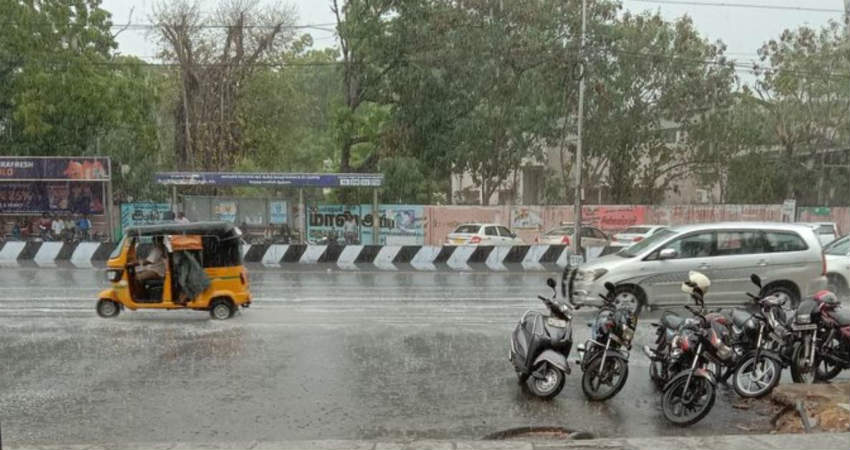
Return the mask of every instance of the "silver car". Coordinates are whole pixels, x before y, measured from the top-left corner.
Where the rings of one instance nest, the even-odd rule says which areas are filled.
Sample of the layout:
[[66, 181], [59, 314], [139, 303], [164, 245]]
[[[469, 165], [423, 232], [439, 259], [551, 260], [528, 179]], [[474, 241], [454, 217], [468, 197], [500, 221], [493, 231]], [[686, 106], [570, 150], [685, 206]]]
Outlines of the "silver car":
[[575, 279], [573, 294], [578, 301], [592, 301], [605, 291], [603, 284], [609, 281], [617, 285], [617, 302], [630, 305], [639, 311], [643, 306], [681, 304], [686, 301], [680, 289], [690, 270], [702, 272], [711, 279], [712, 284], [705, 301], [717, 303], [742, 303], [748, 300], [745, 293], [754, 289], [749, 276], [754, 273], [760, 276], [767, 293], [787, 298], [790, 306], [796, 305], [802, 297], [810, 296], [827, 285], [825, 262], [820, 242], [814, 230], [809, 226], [781, 223], [743, 222], [690, 225], [661, 230], [649, 237], [619, 252], [580, 266]]

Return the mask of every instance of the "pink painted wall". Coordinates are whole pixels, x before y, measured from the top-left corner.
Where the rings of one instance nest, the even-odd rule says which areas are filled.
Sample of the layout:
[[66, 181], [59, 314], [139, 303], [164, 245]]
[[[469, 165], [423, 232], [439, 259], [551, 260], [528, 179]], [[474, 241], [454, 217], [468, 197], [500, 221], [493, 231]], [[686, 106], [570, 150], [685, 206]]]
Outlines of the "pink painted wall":
[[[727, 221], [780, 221], [782, 205], [693, 205], [671, 206], [623, 205], [583, 206], [583, 221], [602, 229], [610, 234], [637, 224], [675, 225]], [[484, 222], [501, 224], [510, 228], [527, 243], [533, 243], [540, 233], [564, 223], [574, 222], [574, 207], [568, 206], [428, 206], [425, 213], [426, 217], [425, 241], [427, 245], [440, 245], [444, 243], [447, 235], [463, 222]], [[850, 229], [850, 208], [830, 208], [829, 219], [818, 216], [810, 221], [837, 221], [842, 231]], [[811, 219], [799, 218], [805, 222]]]

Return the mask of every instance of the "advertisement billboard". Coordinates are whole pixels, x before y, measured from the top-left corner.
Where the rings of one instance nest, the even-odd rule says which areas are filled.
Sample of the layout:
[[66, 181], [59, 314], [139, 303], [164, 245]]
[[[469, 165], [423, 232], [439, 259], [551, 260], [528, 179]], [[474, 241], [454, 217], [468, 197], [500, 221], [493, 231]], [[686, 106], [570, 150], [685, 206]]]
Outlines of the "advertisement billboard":
[[80, 157], [74, 158], [54, 157], [48, 158], [26, 157], [0, 157], [0, 180], [60, 180], [83, 181], [108, 181], [110, 177], [110, 166], [109, 159], [104, 157]]
[[[346, 219], [346, 212], [351, 214], [356, 229], [357, 243], [362, 244], [373, 244], [372, 231], [373, 220], [372, 213], [372, 205], [363, 205], [319, 205], [310, 209], [308, 217], [308, 240], [315, 243], [326, 243], [335, 240], [340, 244], [344, 243], [344, 230]], [[424, 243], [425, 236], [424, 215], [424, 207], [420, 205], [379, 205], [379, 225], [380, 229], [379, 244], [398, 245], [420, 245]]]
[[89, 214], [104, 214], [104, 203], [102, 186], [98, 183], [86, 182], [9, 182], [0, 184], [0, 213], [39, 213], [46, 212], [59, 214], [64, 213]]

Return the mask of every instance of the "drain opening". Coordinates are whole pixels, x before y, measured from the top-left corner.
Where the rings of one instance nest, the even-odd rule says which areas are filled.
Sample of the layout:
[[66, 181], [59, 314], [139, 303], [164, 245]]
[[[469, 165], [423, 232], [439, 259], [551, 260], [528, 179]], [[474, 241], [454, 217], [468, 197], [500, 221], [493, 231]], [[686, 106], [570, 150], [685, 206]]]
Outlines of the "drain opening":
[[520, 440], [524, 439], [545, 440], [571, 440], [594, 439], [593, 433], [582, 431], [570, 430], [566, 428], [554, 426], [530, 426], [528, 427], [518, 427], [500, 431], [486, 435], [481, 439], [486, 440]]

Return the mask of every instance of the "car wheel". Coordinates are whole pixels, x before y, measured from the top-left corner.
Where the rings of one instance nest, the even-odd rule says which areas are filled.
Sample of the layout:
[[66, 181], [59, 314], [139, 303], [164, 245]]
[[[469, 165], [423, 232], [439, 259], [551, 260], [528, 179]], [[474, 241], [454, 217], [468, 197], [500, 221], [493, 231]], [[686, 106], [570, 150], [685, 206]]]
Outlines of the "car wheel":
[[635, 286], [627, 285], [622, 286], [617, 286], [617, 287], [614, 293], [615, 297], [614, 303], [617, 308], [626, 308], [634, 312], [635, 316], [639, 315], [644, 305], [643, 294], [641, 290]]
[[220, 298], [213, 301], [210, 307], [210, 315], [212, 319], [219, 320], [224, 320], [232, 317], [235, 312], [234, 307], [232, 303], [229, 299]]
[[783, 309], [789, 310], [787, 309], [795, 310], [799, 304], [800, 300], [798, 296], [790, 288], [780, 285], [778, 286], [772, 286], [765, 289], [763, 296], [775, 296], [785, 301], [783, 304]]

